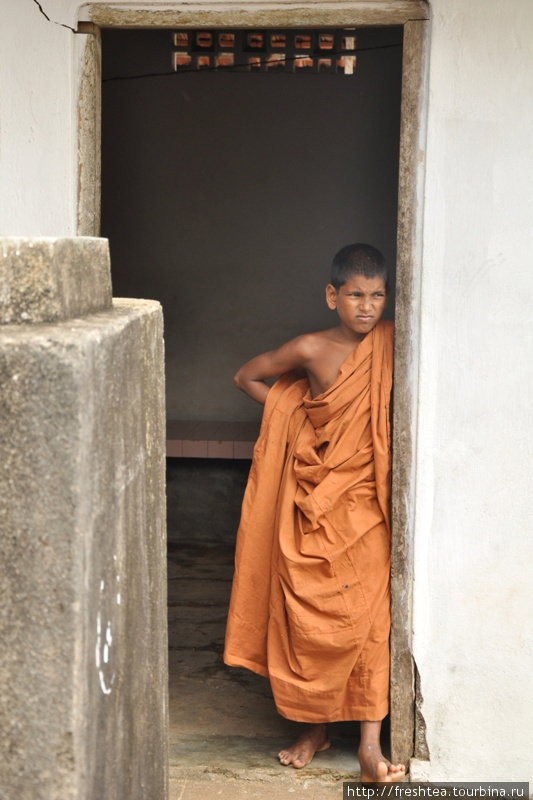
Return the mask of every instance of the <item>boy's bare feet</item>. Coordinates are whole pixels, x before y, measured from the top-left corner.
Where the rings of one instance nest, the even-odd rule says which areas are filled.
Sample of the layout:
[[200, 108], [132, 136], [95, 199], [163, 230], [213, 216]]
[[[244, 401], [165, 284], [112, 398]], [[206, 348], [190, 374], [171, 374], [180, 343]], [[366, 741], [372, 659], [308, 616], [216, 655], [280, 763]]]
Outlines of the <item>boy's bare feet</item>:
[[371, 744], [361, 744], [359, 748], [358, 754], [361, 770], [360, 779], [362, 783], [367, 782], [394, 782], [401, 781], [405, 774], [405, 766], [401, 764], [392, 765], [383, 755], [379, 745]]
[[282, 765], [288, 765], [292, 764], [293, 767], [299, 769], [310, 763], [315, 753], [326, 750], [331, 746], [327, 734], [326, 724], [313, 724], [302, 734], [292, 746], [278, 753], [278, 757]]
[[361, 783], [372, 782], [394, 782], [401, 781], [405, 774], [405, 766], [401, 764], [393, 765], [383, 756], [380, 743], [381, 721], [361, 721], [361, 739], [358, 754], [361, 770], [360, 777]]

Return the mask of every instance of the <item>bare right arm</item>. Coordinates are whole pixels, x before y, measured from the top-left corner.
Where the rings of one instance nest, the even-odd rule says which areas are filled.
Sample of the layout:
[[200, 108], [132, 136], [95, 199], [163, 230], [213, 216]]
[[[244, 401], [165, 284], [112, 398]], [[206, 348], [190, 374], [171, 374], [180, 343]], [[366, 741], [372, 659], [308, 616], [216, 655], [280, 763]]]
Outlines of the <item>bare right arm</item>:
[[237, 372], [234, 378], [235, 385], [253, 399], [264, 405], [270, 386], [266, 383], [266, 379], [277, 377], [283, 373], [298, 368], [304, 368], [312, 358], [315, 346], [313, 335], [306, 334], [289, 341], [277, 349], [262, 354], [245, 363]]

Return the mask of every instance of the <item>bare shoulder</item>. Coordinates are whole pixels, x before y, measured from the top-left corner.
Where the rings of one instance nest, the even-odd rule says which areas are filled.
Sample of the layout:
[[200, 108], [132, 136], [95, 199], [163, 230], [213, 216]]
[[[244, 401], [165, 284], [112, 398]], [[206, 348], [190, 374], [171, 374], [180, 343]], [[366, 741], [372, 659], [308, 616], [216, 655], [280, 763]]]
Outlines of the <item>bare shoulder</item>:
[[319, 335], [315, 333], [305, 333], [287, 341], [274, 351], [272, 351], [272, 355], [276, 358], [291, 358], [298, 362], [296, 366], [304, 366], [306, 362], [313, 359], [321, 347], [321, 341]]
[[335, 328], [304, 334], [298, 337], [293, 341], [301, 353], [306, 355], [311, 359], [322, 353], [332, 345], [336, 341]]

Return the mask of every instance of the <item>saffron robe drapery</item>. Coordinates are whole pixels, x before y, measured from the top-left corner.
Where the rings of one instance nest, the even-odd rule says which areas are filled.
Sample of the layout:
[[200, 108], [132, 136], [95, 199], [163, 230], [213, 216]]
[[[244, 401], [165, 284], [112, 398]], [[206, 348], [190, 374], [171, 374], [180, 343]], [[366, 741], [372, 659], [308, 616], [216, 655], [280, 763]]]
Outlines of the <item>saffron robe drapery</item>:
[[325, 392], [312, 399], [307, 378], [291, 372], [278, 379], [268, 394], [260, 434], [256, 444], [237, 537], [235, 571], [227, 628], [224, 658], [227, 665], [244, 667], [269, 678], [279, 713], [290, 719], [305, 722], [382, 719], [388, 712], [389, 679], [390, 575], [390, 400], [393, 360], [393, 322], [381, 320], [342, 364], [337, 379]]

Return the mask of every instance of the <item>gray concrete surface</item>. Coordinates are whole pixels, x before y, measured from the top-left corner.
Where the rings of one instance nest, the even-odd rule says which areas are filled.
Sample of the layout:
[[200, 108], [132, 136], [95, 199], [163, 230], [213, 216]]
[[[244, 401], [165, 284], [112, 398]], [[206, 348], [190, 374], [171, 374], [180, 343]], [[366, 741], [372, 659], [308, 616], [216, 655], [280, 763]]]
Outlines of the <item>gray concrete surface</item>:
[[171, 771], [169, 800], [343, 800], [343, 788], [342, 781], [331, 783], [320, 782], [304, 774], [296, 774], [287, 779], [271, 782], [255, 779], [241, 780], [221, 774], [202, 777], [174, 777], [172, 767]]
[[22, 238], [0, 237], [1, 254], [0, 261], [0, 324], [33, 324], [47, 322], [57, 322], [102, 310], [110, 309], [112, 301], [109, 250], [106, 239], [86, 237], [72, 238]]
[[164, 404], [162, 319], [158, 302], [118, 300], [112, 309], [55, 324], [0, 325], [0, 642], [0, 753], [0, 800], [165, 800], [167, 788], [167, 655], [164, 472]]

